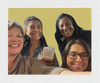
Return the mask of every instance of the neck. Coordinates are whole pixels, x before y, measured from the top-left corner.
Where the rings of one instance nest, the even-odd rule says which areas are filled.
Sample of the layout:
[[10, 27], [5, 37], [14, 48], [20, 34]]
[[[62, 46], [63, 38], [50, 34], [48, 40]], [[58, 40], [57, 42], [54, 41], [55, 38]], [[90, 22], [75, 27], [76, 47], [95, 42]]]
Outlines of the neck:
[[69, 41], [73, 39], [73, 37], [69, 37], [67, 38], [66, 39], [67, 44]]
[[35, 48], [41, 45], [41, 44], [40, 40], [30, 40], [30, 46], [31, 48]]
[[15, 56], [16, 58], [18, 54], [8, 54], [8, 60], [11, 60], [15, 58]]

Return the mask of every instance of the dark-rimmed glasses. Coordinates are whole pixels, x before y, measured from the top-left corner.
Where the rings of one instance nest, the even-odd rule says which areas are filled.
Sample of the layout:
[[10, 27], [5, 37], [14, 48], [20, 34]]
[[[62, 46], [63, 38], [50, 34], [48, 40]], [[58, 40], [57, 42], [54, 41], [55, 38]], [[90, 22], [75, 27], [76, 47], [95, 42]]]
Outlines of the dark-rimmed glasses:
[[82, 60], [88, 60], [89, 59], [89, 55], [85, 52], [83, 52], [79, 54], [77, 52], [71, 51], [67, 53], [69, 58], [72, 59], [76, 59], [78, 56], [79, 55]]

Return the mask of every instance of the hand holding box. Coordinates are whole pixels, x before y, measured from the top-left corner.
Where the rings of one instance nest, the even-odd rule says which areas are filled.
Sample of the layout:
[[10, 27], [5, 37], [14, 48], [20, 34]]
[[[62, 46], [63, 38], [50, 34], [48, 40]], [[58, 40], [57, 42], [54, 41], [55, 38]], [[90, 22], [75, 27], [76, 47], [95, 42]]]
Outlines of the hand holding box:
[[54, 57], [54, 48], [52, 47], [44, 47], [43, 50], [43, 56], [42, 60], [51, 61], [53, 61]]

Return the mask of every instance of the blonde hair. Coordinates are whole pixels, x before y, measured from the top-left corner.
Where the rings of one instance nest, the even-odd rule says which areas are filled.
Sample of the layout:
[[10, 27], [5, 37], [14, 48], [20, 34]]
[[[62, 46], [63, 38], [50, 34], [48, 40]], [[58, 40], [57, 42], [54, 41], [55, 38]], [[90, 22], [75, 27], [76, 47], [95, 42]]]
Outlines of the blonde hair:
[[14, 26], [19, 28], [22, 34], [23, 39], [24, 37], [24, 31], [22, 27], [17, 21], [9, 20], [8, 21], [8, 30], [9, 30], [13, 28], [14, 28]]

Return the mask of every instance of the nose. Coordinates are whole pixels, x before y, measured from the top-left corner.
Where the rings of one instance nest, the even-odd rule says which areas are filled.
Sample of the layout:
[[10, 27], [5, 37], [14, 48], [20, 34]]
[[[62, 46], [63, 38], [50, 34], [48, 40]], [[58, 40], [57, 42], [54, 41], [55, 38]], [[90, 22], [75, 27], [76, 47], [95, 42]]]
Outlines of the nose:
[[65, 24], [63, 28], [64, 31], [68, 31], [68, 28]]
[[10, 41], [14, 42], [18, 41], [17, 37], [12, 37]]
[[35, 28], [34, 31], [38, 31], [38, 28]]
[[82, 62], [82, 60], [80, 56], [78, 55], [76, 59], [77, 62]]
[[63, 29], [66, 29], [66, 26], [64, 25]]

